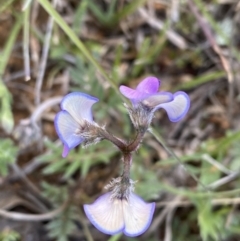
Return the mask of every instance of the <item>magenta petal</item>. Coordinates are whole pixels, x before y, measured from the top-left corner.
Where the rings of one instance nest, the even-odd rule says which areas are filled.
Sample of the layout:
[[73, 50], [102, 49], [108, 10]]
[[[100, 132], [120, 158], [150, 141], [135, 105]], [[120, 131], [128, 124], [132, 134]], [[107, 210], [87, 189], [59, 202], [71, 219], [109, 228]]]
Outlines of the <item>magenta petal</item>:
[[143, 104], [149, 107], [154, 109], [154, 108], [163, 103], [165, 103], [169, 102], [173, 100], [173, 94], [169, 92], [160, 92], [156, 94], [154, 94], [152, 95], [142, 101]]
[[170, 120], [170, 121], [175, 122], [179, 121], [181, 119], [185, 116], [188, 111], [190, 107], [190, 99], [188, 95], [185, 92], [179, 91], [173, 95], [173, 101], [166, 103], [161, 104], [155, 107], [157, 108], [154, 109], [164, 108], [166, 111]]
[[129, 99], [134, 103], [140, 102], [140, 101], [148, 96], [148, 94], [146, 94], [137, 90], [132, 89], [126, 86], [121, 85], [119, 89], [122, 94], [127, 98]]
[[152, 76], [148, 77], [141, 81], [138, 85], [136, 89], [136, 90], [146, 94], [147, 95], [149, 95], [157, 93], [159, 88], [160, 82], [156, 77], [150, 77]]
[[93, 118], [92, 117], [92, 105], [97, 102], [98, 102], [98, 99], [94, 97], [84, 93], [78, 92], [74, 92], [69, 94], [64, 97], [61, 103], [61, 106], [62, 110], [66, 110], [79, 124], [84, 124], [83, 120], [87, 120], [88, 122], [92, 122]]
[[128, 236], [133, 237], [140, 235], [146, 231], [149, 227], [152, 221], [153, 216], [155, 208], [155, 203], [147, 203], [138, 196], [132, 193], [131, 193], [128, 199], [129, 200], [122, 200], [123, 204], [123, 211], [125, 226], [123, 233]]
[[139, 83], [139, 84], [136, 89], [136, 90], [123, 85], [119, 88], [121, 93], [127, 98], [131, 100], [133, 104], [137, 103], [145, 99], [153, 94], [157, 93], [157, 92], [159, 88], [159, 83], [160, 83], [158, 79], [154, 77], [148, 77]]
[[56, 116], [54, 122], [56, 131], [59, 137], [64, 144], [63, 157], [66, 157], [70, 149], [74, 148], [75, 147], [81, 143], [84, 139], [77, 134], [75, 133], [78, 131], [79, 125], [72, 117], [68, 112], [64, 111], [60, 111]]
[[122, 231], [124, 227], [124, 223], [122, 207], [122, 200], [120, 199], [111, 199], [111, 193], [109, 192], [99, 197], [93, 204], [89, 205], [84, 205], [84, 210], [88, 218], [93, 225], [99, 230], [104, 233], [111, 235], [118, 233]]

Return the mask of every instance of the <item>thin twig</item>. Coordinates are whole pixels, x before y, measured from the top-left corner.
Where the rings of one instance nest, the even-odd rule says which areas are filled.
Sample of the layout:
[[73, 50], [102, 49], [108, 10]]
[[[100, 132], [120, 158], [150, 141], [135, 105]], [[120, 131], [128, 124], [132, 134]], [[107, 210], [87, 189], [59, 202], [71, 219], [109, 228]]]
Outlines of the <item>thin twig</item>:
[[[33, 172], [42, 165], [44, 164], [41, 160], [42, 157], [46, 155], [52, 154], [53, 151], [51, 150], [47, 150], [47, 151], [40, 155], [36, 157], [35, 157], [25, 165], [21, 168], [23, 174], [26, 175], [31, 174]], [[17, 173], [13, 173], [8, 179], [12, 181], [16, 181], [20, 179], [21, 177], [22, 176]], [[59, 146], [63, 144], [61, 142], [58, 138], [58, 140], [54, 142], [55, 147], [56, 146]]]
[[29, 189], [41, 202], [41, 207], [44, 207], [46, 211], [48, 208], [46, 207], [50, 206], [50, 205], [48, 201], [45, 197], [43, 197], [40, 191], [27, 177], [23, 172], [19, 166], [15, 163], [14, 162], [11, 166], [15, 173], [17, 173], [18, 176], [21, 177], [21, 178], [25, 184]]
[[[188, 200], [181, 200], [179, 201], [174, 201], [170, 202], [168, 201], [164, 201], [156, 203], [156, 206], [157, 208], [174, 206], [175, 207], [184, 207], [193, 206], [194, 204], [192, 201]], [[240, 198], [238, 197], [236, 198], [223, 198], [215, 199], [211, 200], [211, 204], [216, 206], [217, 205], [233, 205], [240, 204]]]
[[25, 8], [24, 17], [24, 24], [23, 33], [24, 31], [23, 38], [23, 48], [24, 64], [25, 76], [25, 80], [28, 81], [31, 79], [30, 74], [30, 65], [29, 48], [29, 20], [31, 4], [30, 3], [26, 9]]
[[54, 96], [56, 97], [49, 98], [38, 106], [36, 108], [32, 114], [30, 118], [30, 122], [36, 127], [38, 128], [37, 122], [39, 121], [44, 111], [45, 111], [53, 106], [54, 106], [60, 103], [63, 97], [61, 96]]
[[[35, 69], [34, 71], [34, 75], [36, 75], [36, 73], [39, 68], [39, 60], [40, 44], [37, 38], [38, 37], [36, 37], [32, 35], [30, 39], [30, 41], [31, 57], [33, 68]], [[32, 29], [36, 30], [38, 29], [37, 24], [37, 19], [39, 15], [38, 15], [40, 7], [38, 1], [33, 1], [32, 4], [30, 22], [31, 20], [31, 25]]]
[[173, 0], [171, 1], [170, 16], [172, 21], [174, 22], [178, 22], [179, 20], [179, 9], [180, 1], [178, 0]]
[[[150, 227], [144, 235], [145, 236], [147, 237], [148, 236], [152, 233], [156, 231], [154, 230], [157, 230], [157, 226], [158, 228], [164, 220], [169, 211], [173, 209], [174, 205], [165, 205], [165, 207], [162, 211], [154, 220]], [[182, 197], [178, 196], [176, 196], [175, 198], [174, 196], [173, 203], [175, 202], [176, 203], [180, 202], [180, 201]], [[170, 204], [173, 202], [167, 202]]]
[[177, 207], [178, 206], [174, 206], [172, 207], [171, 207], [167, 215], [166, 219], [165, 234], [164, 241], [171, 241], [172, 239], [172, 229], [171, 224], [173, 216], [175, 212], [175, 210]]
[[15, 173], [17, 173], [17, 175], [21, 177], [24, 182], [33, 192], [39, 194], [37, 195], [41, 195], [41, 193], [39, 189], [30, 181], [22, 171], [18, 165], [14, 163], [12, 164], [11, 165], [11, 166]]
[[[138, 10], [140, 14], [145, 20], [148, 24], [154, 28], [159, 30], [163, 30], [164, 28], [164, 23], [161, 22], [161, 20], [155, 18], [149, 15], [145, 9], [143, 8], [139, 8]], [[179, 35], [175, 32], [171, 30], [166, 30], [166, 35], [169, 40], [170, 41], [179, 48], [184, 50], [185, 49], [187, 48], [187, 44], [183, 37]]]
[[58, 208], [54, 210], [44, 214], [25, 214], [17, 212], [13, 212], [7, 211], [0, 209], [0, 216], [10, 219], [14, 220], [23, 221], [34, 221], [38, 222], [41, 221], [45, 221], [50, 220], [54, 218], [62, 212], [66, 207], [68, 202], [67, 201], [64, 203]]
[[209, 186], [204, 185], [197, 177], [194, 173], [191, 172], [188, 168], [182, 161], [175, 153], [172, 149], [167, 146], [162, 138], [158, 135], [154, 129], [150, 129], [148, 130], [155, 138], [163, 147], [170, 155], [174, 157], [177, 161], [189, 174], [194, 180], [202, 186], [205, 190], [209, 192], [211, 191], [209, 187]]
[[206, 161], [214, 166], [224, 173], [226, 174], [230, 174], [234, 172], [230, 170], [220, 163], [213, 159], [210, 155], [207, 154], [203, 154], [202, 157], [202, 159]]
[[240, 172], [238, 171], [236, 172], [234, 172], [230, 174], [229, 175], [222, 178], [208, 185], [209, 188], [214, 189], [215, 189], [230, 182], [234, 180], [238, 177], [240, 176]]
[[[38, 105], [40, 104], [41, 94], [41, 90], [44, 76], [46, 68], [46, 66], [49, 50], [52, 33], [54, 20], [53, 17], [49, 17], [49, 19], [47, 25], [47, 29], [45, 37], [43, 49], [41, 58], [40, 65], [38, 73], [36, 82], [35, 95], [35, 104]], [[53, 7], [56, 8], [57, 2], [59, 0], [53, 0]]]
[[[203, 17], [199, 12], [197, 6], [191, 1], [193, 0], [189, 0], [188, 3], [191, 10], [195, 16], [201, 28], [207, 39], [210, 43], [212, 47], [215, 52], [219, 57], [221, 61], [223, 68], [227, 74], [229, 87], [229, 94], [228, 98], [229, 104], [229, 119], [231, 119], [232, 112], [233, 92], [233, 81], [234, 79], [230, 64], [230, 63], [224, 55], [221, 48], [218, 45], [209, 26], [209, 25]], [[197, 1], [195, 0], [194, 0], [195, 2]]]

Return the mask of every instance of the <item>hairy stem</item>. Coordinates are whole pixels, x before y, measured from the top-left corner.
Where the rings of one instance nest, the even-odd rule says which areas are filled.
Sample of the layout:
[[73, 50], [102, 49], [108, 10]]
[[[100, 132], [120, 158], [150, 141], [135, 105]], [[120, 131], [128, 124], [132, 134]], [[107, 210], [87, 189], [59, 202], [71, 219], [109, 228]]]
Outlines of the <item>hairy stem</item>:
[[123, 182], [127, 181], [129, 182], [130, 173], [130, 169], [132, 160], [132, 154], [130, 153], [126, 153], [128, 154], [124, 154], [123, 157], [123, 172], [122, 176]]
[[127, 152], [134, 152], [139, 146], [142, 140], [145, 133], [145, 131], [141, 131], [143, 132], [138, 132], [135, 138], [131, 143], [126, 146]]
[[126, 145], [123, 141], [116, 137], [111, 134], [104, 129], [103, 128], [99, 128], [99, 133], [98, 133], [102, 138], [110, 141], [111, 142], [116, 146], [122, 151], [126, 149]]

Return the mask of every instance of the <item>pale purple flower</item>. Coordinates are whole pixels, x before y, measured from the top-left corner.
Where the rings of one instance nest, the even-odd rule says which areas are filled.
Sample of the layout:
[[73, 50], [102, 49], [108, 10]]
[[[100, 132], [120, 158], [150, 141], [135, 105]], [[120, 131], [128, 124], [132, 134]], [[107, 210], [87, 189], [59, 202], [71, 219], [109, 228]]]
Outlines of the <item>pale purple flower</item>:
[[148, 77], [141, 81], [135, 89], [130, 88], [126, 86], [120, 86], [120, 92], [127, 98], [132, 102], [134, 108], [138, 107], [140, 103], [141, 104], [149, 108], [152, 113], [161, 108], [165, 109], [167, 113], [169, 118], [171, 122], [176, 122], [180, 120], [185, 116], [189, 109], [190, 105], [190, 98], [185, 92], [179, 91], [173, 94], [169, 92], [158, 92], [159, 86], [160, 86], [160, 82], [157, 78], [153, 77]]
[[102, 232], [107, 234], [112, 235], [122, 232], [127, 236], [134, 237], [140, 235], [146, 231], [150, 225], [152, 220], [155, 207], [155, 203], [147, 203], [138, 196], [134, 194], [132, 188], [133, 183], [131, 180], [131, 185], [123, 193], [119, 193], [122, 191], [121, 185], [122, 184], [118, 181], [122, 179], [115, 179], [113, 183], [109, 184], [112, 186], [116, 185], [111, 192], [109, 192], [99, 197], [93, 204], [89, 205], [84, 205], [84, 210], [88, 218], [95, 227]]
[[86, 132], [89, 126], [94, 125], [92, 114], [92, 105], [99, 101], [94, 97], [84, 93], [78, 92], [74, 92], [69, 94], [64, 97], [61, 103], [61, 110], [56, 116], [54, 122], [56, 131], [59, 137], [64, 145], [62, 156], [65, 157], [68, 155], [69, 151], [86, 140]]

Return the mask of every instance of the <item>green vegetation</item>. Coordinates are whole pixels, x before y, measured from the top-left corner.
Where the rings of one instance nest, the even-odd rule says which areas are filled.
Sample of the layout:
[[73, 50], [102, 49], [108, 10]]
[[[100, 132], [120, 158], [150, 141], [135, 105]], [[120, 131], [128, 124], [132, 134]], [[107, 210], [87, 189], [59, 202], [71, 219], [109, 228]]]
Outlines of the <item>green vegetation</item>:
[[[39, 224], [51, 240], [63, 241], [80, 239], [90, 241], [94, 240], [125, 241], [131, 240], [224, 241], [240, 240], [239, 190], [240, 184], [240, 114], [239, 103], [240, 99], [239, 70], [239, 22], [237, 13], [232, 10], [240, 5], [232, 1], [202, 1], [198, 0], [176, 1], [150, 1], [144, 0], [128, 1], [106, 0], [56, 1], [43, 0], [21, 1], [8, 0], [0, 4], [0, 33], [2, 37], [0, 44], [0, 185], [3, 194], [6, 190], [17, 194], [9, 197], [9, 206], [4, 204], [0, 190], [0, 215], [4, 218], [17, 219], [10, 214], [15, 212], [40, 218]], [[161, 90], [166, 91], [184, 90], [191, 96], [191, 107], [188, 115], [181, 123], [170, 123], [163, 110], [157, 111], [152, 126], [138, 151], [134, 156], [131, 178], [137, 180], [135, 192], [144, 199], [156, 202], [156, 210], [152, 226], [141, 238], [129, 238], [121, 234], [109, 237], [96, 231], [88, 222], [82, 211], [82, 204], [93, 202], [104, 190], [104, 186], [121, 172], [121, 160], [117, 149], [105, 141], [95, 145], [84, 148], [80, 146], [70, 152], [66, 159], [62, 158], [62, 146], [57, 139], [52, 120], [59, 109], [56, 103], [46, 107], [39, 115], [41, 104], [57, 96], [62, 96], [72, 91], [80, 91], [98, 97], [99, 101], [93, 108], [94, 118], [102, 125], [107, 125], [114, 135], [131, 140], [135, 135], [123, 103], [127, 101], [119, 94], [118, 87], [122, 84], [136, 86], [144, 77], [150, 75], [157, 76], [161, 81]], [[24, 240], [24, 234], [14, 228], [24, 222], [18, 219], [15, 227], [13, 224], [0, 230], [0, 241], [11, 241]], [[38, 139], [32, 145], [22, 146], [23, 139], [30, 139], [35, 133]], [[25, 136], [14, 137], [14, 128], [21, 127]], [[43, 55], [46, 44], [50, 47], [45, 59]], [[36, 96], [40, 96], [40, 105], [36, 104]], [[41, 216], [46, 213], [50, 215], [42, 221]], [[38, 240], [45, 240], [43, 234], [39, 234]], [[25, 195], [18, 195], [20, 190], [26, 190]], [[54, 210], [62, 210], [57, 215], [53, 214]], [[32, 75], [31, 80], [27, 81], [28, 74]], [[43, 79], [37, 79], [43, 73]], [[1, 214], [1, 209], [7, 213]]]

